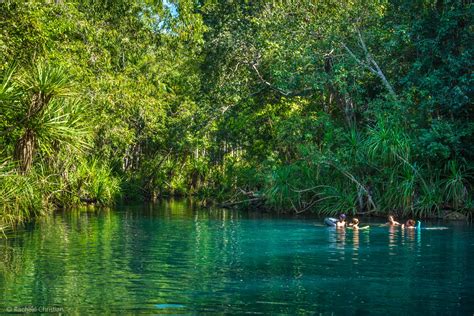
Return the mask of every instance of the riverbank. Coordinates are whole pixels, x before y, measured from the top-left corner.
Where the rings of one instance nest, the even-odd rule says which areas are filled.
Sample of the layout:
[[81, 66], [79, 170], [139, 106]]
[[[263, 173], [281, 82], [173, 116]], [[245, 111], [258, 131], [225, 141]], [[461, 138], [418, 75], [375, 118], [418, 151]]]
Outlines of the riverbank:
[[[126, 202], [118, 200], [105, 200], [103, 198], [88, 198], [86, 203], [83, 198], [75, 200], [75, 204], [70, 203], [66, 206], [61, 206], [52, 202], [54, 197], [49, 193], [50, 200], [44, 200], [41, 194], [36, 194], [36, 205], [34, 199], [28, 200], [16, 199], [16, 203], [23, 201], [21, 205], [19, 204], [11, 203], [10, 210], [5, 207], [0, 218], [0, 235], [5, 235], [1, 232], [10, 231], [18, 225], [34, 221], [38, 217], [48, 216], [54, 213], [63, 213], [79, 208], [85, 211], [95, 212], [95, 211], [105, 207], [109, 208], [115, 205], [119, 207], [136, 204], [138, 202]], [[246, 207], [244, 203], [238, 203], [231, 206], [222, 207], [219, 203], [210, 203], [206, 200], [195, 198], [187, 198], [181, 197], [177, 198], [167, 198], [157, 199], [153, 202], [141, 202], [141, 205], [149, 207], [163, 203], [178, 201], [188, 201], [187, 205], [193, 209], [200, 208], [205, 208], [214, 212], [227, 209], [236, 212], [240, 212], [254, 218], [311, 219], [320, 219], [328, 215], [308, 211], [296, 213], [292, 208], [285, 211], [276, 211], [270, 208], [267, 208], [262, 205], [254, 205], [250, 207]], [[429, 214], [421, 218], [416, 217], [416, 219], [429, 220], [466, 221], [472, 221], [472, 212], [463, 213], [450, 210], [437, 212], [436, 214]], [[353, 214], [349, 212], [341, 212], [351, 217], [356, 217], [364, 221], [384, 221], [389, 214], [394, 215], [402, 221], [413, 217], [408, 216], [391, 212], [386, 214], [372, 212], [365, 214]], [[17, 213], [9, 213], [16, 204]], [[55, 194], [63, 194], [58, 189]], [[46, 189], [42, 194], [48, 193]], [[24, 207], [23, 211], [18, 207]], [[338, 213], [332, 213], [335, 217]], [[30, 211], [34, 208], [34, 212]]]

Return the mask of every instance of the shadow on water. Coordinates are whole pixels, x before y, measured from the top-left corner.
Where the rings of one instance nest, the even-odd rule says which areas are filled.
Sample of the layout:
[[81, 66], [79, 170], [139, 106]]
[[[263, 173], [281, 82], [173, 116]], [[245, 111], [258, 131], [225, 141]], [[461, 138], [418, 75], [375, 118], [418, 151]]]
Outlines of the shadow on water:
[[376, 226], [367, 231], [338, 230], [320, 225], [321, 219], [294, 219], [226, 210], [201, 210], [191, 201], [164, 201], [154, 205], [122, 206], [109, 210], [63, 212], [40, 220], [6, 240], [0, 241], [0, 313], [24, 306], [62, 308], [67, 313], [109, 313], [130, 312], [164, 313], [215, 312], [242, 313], [380, 313], [388, 310], [394, 313], [472, 313], [474, 282], [469, 269], [473, 262], [474, 233], [471, 226], [442, 223], [449, 229], [418, 231]]

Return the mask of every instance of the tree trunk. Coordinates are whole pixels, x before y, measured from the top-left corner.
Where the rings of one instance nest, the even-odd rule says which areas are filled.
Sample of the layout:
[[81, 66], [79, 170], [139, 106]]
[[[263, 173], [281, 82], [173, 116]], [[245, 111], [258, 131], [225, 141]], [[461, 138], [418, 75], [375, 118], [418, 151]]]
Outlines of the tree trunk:
[[23, 136], [19, 139], [16, 145], [15, 152], [15, 156], [16, 160], [20, 162], [20, 170], [24, 173], [29, 172], [32, 166], [35, 148], [36, 138], [34, 131], [28, 128], [25, 132]]
[[388, 80], [375, 60], [370, 53], [366, 45], [361, 33], [359, 29], [356, 29], [358, 35], [359, 43], [363, 50], [365, 54], [365, 61], [362, 59], [357, 57], [343, 42], [342, 45], [349, 54], [358, 64], [367, 69], [374, 74], [379, 77], [391, 96], [395, 99], [397, 99], [397, 95], [394, 89]]
[[[15, 159], [19, 162], [20, 166], [20, 171], [24, 174], [29, 172], [32, 166], [35, 152], [36, 138], [36, 133], [31, 127], [27, 127], [24, 133], [18, 141], [16, 145], [15, 152]], [[42, 111], [43, 111], [52, 96], [46, 96], [40, 92], [33, 94], [26, 116], [26, 120], [30, 121]]]

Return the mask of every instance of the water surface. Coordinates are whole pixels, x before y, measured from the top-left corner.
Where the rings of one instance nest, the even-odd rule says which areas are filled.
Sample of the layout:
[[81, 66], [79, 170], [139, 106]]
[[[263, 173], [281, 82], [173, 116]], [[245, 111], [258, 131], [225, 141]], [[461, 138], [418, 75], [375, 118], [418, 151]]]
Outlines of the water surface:
[[472, 315], [474, 311], [474, 278], [471, 269], [474, 265], [474, 229], [466, 223], [426, 223], [425, 227], [444, 226], [449, 229], [439, 230], [406, 231], [373, 226], [369, 231], [341, 232], [322, 226], [320, 219], [300, 219], [266, 216], [219, 210], [199, 210], [187, 202], [163, 202], [155, 206], [120, 207], [112, 211], [86, 212], [64, 212], [41, 220], [6, 240], [0, 241], [0, 313], [11, 311], [59, 311], [67, 313], [201, 313], [216, 312], [260, 314], [275, 313], [298, 314], [314, 313], [326, 315], [353, 314], [378, 314], [387, 311], [391, 314], [459, 314]]

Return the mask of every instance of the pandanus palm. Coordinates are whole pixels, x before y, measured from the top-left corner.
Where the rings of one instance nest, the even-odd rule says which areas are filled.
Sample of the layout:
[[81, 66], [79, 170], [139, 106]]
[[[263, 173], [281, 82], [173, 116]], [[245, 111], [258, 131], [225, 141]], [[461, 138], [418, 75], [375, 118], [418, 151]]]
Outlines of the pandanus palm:
[[87, 145], [88, 128], [85, 122], [85, 112], [80, 103], [73, 98], [71, 79], [67, 72], [64, 68], [43, 62], [39, 62], [33, 67], [21, 75], [19, 79], [19, 86], [24, 95], [19, 110], [19, 117], [16, 124], [22, 131], [15, 147], [15, 158], [19, 162], [21, 171], [25, 173], [31, 169], [36, 152], [40, 149], [47, 154], [59, 149], [59, 145], [70, 145], [81, 148]]

